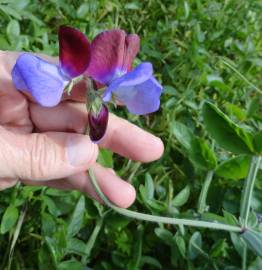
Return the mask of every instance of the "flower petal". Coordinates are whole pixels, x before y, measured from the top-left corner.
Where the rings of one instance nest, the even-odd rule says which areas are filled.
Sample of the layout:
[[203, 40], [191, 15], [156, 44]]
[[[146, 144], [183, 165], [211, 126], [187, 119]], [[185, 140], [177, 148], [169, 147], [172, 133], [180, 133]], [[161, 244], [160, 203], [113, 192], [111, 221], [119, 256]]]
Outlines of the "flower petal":
[[71, 77], [76, 77], [82, 74], [87, 68], [89, 64], [90, 60], [90, 44], [88, 40], [84, 34], [78, 30], [67, 26], [61, 26], [59, 29], [59, 56], [61, 65], [63, 70], [67, 76]]
[[98, 143], [102, 139], [105, 134], [107, 128], [109, 113], [108, 108], [103, 104], [97, 116], [96, 114], [95, 114], [90, 111], [88, 115], [88, 119], [90, 134], [89, 132], [90, 137], [93, 142]]
[[61, 74], [60, 69], [57, 65], [49, 63], [33, 55], [29, 54], [21, 54], [18, 58], [14, 67], [12, 71], [12, 76], [13, 82], [16, 88], [23, 91], [30, 93], [34, 98], [36, 102], [43, 106], [47, 107], [51, 107], [57, 105], [61, 99], [65, 86], [69, 83], [68, 79]]
[[154, 112], [158, 110], [160, 105], [160, 96], [162, 91], [162, 87], [152, 75], [147, 81], [141, 83], [134, 86], [123, 86], [118, 88], [113, 91], [119, 101], [125, 104], [130, 112], [137, 115], [143, 115], [148, 114]]
[[132, 67], [132, 64], [135, 58], [139, 51], [140, 47], [140, 39], [138, 35], [134, 34], [131, 34], [126, 37], [126, 46], [124, 60], [123, 65], [123, 69], [129, 71], [131, 71]]
[[116, 29], [115, 30], [105, 31], [96, 36], [91, 45], [91, 60], [88, 68], [87, 73], [100, 83], [107, 84], [119, 73], [125, 72], [131, 69], [132, 62], [134, 58], [138, 52], [139, 48], [139, 37], [136, 35], [127, 35], [124, 30]]
[[117, 67], [121, 67], [123, 63], [124, 52], [125, 46], [125, 39], [126, 33], [122, 30], [115, 29], [117, 30], [105, 31], [97, 35], [91, 44], [91, 58], [89, 66], [86, 72], [93, 77], [93, 78], [101, 83], [105, 84], [109, 82], [114, 75], [115, 71]]
[[133, 70], [132, 71], [127, 73], [119, 78], [115, 79], [104, 92], [103, 101], [108, 102], [111, 98], [111, 93], [116, 89], [120, 87], [127, 87], [134, 86], [138, 84], [140, 84], [148, 80], [152, 75], [153, 71], [152, 64], [147, 62], [143, 63], [139, 65]]

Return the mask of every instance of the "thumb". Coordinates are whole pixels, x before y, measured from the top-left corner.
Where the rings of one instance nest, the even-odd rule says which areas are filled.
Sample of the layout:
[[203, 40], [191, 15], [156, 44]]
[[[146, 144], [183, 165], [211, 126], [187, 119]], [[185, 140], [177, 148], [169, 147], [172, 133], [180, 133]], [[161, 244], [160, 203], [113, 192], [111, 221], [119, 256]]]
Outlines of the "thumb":
[[92, 143], [88, 136], [78, 134], [57, 132], [37, 133], [27, 135], [14, 133], [6, 130], [0, 126], [0, 178], [17, 178], [33, 180], [46, 180], [63, 178], [86, 170], [95, 163], [98, 153], [98, 148], [96, 144]]

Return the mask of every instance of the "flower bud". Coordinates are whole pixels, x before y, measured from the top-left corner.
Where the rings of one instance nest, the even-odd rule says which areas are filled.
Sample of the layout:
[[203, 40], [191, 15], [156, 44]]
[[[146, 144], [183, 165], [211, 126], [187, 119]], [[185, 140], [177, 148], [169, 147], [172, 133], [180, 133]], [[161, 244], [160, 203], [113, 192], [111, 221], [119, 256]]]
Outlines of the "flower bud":
[[108, 109], [103, 103], [99, 110], [97, 113], [91, 108], [88, 115], [89, 131], [89, 135], [92, 141], [96, 143], [97, 143], [102, 139], [105, 134], [107, 128], [109, 113]]

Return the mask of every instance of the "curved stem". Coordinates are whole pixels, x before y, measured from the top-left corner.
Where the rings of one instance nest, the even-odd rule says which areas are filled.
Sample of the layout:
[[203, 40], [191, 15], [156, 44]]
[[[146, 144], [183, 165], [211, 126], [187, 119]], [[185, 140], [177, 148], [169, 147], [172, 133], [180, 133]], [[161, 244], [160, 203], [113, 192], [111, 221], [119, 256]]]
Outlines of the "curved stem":
[[89, 175], [92, 183], [97, 193], [107, 206], [119, 213], [125, 216], [136, 219], [152, 222], [164, 223], [178, 225], [183, 225], [190, 226], [207, 228], [237, 232], [241, 232], [242, 230], [241, 228], [236, 226], [224, 224], [223, 223], [211, 222], [196, 220], [185, 219], [165, 217], [146, 214], [140, 213], [133, 211], [121, 208], [118, 207], [112, 204], [103, 193], [98, 185], [92, 169], [89, 169]]
[[206, 206], [206, 201], [210, 184], [211, 184], [214, 173], [214, 171], [208, 171], [202, 188], [201, 191], [199, 198], [198, 207], [198, 212], [201, 214], [205, 212], [207, 205]]

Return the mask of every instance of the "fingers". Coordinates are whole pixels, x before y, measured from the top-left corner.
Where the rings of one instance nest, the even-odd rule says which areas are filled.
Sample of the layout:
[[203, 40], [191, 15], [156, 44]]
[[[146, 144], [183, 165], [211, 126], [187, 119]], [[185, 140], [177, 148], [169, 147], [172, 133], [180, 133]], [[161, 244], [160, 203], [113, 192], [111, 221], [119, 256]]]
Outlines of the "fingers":
[[18, 92], [14, 92], [10, 91], [10, 92], [1, 91], [1, 88], [0, 91], [0, 125], [4, 126], [7, 129], [15, 131], [19, 131], [21, 133], [28, 133], [32, 131], [33, 126], [31, 121], [30, 120], [28, 108], [28, 103], [24, 97]]
[[0, 165], [0, 178], [17, 178], [35, 180], [42, 180], [57, 179], [69, 176], [79, 172], [87, 170], [96, 160], [98, 153], [97, 145], [93, 144], [87, 136], [71, 133], [47, 132], [49, 133], [37, 134], [37, 133], [28, 135], [20, 134], [16, 134], [0, 127]]
[[[109, 169], [107, 169], [98, 164], [92, 165], [92, 167], [97, 181], [102, 191], [112, 203], [120, 207], [125, 208], [129, 207], [135, 200], [136, 194], [134, 187], [130, 184], [122, 180]], [[101, 202], [93, 187], [91, 182], [86, 172], [82, 172], [71, 176], [66, 179], [50, 181], [39, 182], [33, 181], [22, 181], [25, 183], [31, 185], [44, 185], [60, 189], [68, 189], [70, 190], [75, 189], [85, 193], [95, 199]]]
[[[157, 159], [161, 157], [164, 148], [161, 140], [153, 135], [141, 129], [125, 120], [110, 114], [108, 126], [105, 136], [100, 144], [101, 147], [107, 148], [117, 153], [130, 159], [137, 160], [143, 162], [149, 162]], [[36, 127], [41, 131], [73, 131], [79, 133], [83, 133], [87, 124], [87, 115], [85, 105], [80, 103], [64, 102], [53, 108], [44, 108], [34, 104], [30, 104], [31, 118]]]
[[4, 190], [13, 186], [18, 182], [18, 179], [4, 178], [0, 178], [0, 191], [3, 190]]

